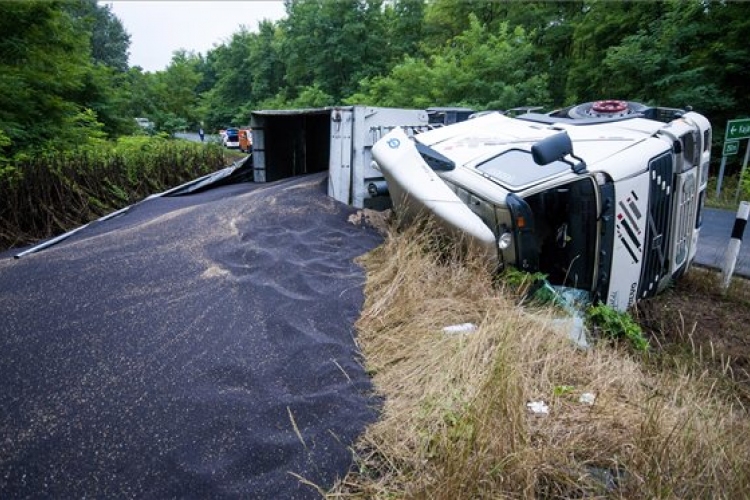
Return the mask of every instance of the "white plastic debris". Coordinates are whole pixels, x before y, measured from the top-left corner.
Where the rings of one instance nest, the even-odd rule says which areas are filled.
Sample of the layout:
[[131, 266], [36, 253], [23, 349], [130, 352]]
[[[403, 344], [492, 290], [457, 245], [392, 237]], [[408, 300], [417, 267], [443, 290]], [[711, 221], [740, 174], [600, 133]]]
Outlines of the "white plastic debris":
[[527, 403], [527, 406], [532, 413], [539, 414], [545, 414], [545, 415], [549, 413], [549, 407], [542, 401], [534, 401]]
[[534, 297], [544, 303], [554, 303], [567, 313], [566, 317], [552, 320], [552, 325], [560, 331], [567, 332], [568, 337], [579, 347], [587, 350], [590, 346], [588, 339], [588, 332], [584, 322], [585, 311], [591, 304], [591, 298], [588, 292], [578, 289], [553, 285], [545, 281], [543, 285], [533, 293]]
[[584, 393], [580, 395], [579, 401], [580, 403], [588, 405], [593, 405], [596, 399], [596, 396], [592, 393]]
[[551, 322], [552, 326], [556, 328], [560, 331], [567, 334], [570, 340], [574, 342], [579, 348], [586, 349], [590, 347], [587, 337], [587, 330], [582, 316], [577, 314], [571, 317], [554, 319]]
[[477, 325], [470, 323], [463, 323], [461, 324], [451, 325], [443, 328], [443, 332], [450, 334], [469, 333], [473, 332], [477, 330]]

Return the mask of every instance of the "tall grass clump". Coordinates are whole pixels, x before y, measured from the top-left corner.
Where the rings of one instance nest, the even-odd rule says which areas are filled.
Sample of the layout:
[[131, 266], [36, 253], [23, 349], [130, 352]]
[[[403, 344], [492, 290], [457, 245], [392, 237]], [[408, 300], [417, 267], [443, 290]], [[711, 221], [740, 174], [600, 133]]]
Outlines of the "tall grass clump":
[[[745, 497], [750, 486], [750, 424], [747, 411], [716, 390], [714, 378], [683, 364], [665, 371], [655, 370], [640, 354], [607, 341], [595, 342], [591, 349], [576, 348], [556, 326], [554, 310], [525, 310], [501, 284], [493, 283], [492, 274], [477, 256], [464, 255], [446, 246], [429, 231], [409, 227], [401, 233], [392, 230], [383, 245], [360, 260], [367, 272], [366, 301], [358, 326], [358, 337], [365, 363], [383, 403], [381, 419], [368, 428], [356, 447], [357, 467], [328, 494], [332, 498], [433, 498], [437, 499], [610, 497], [615, 498], [736, 498]], [[472, 322], [477, 330], [457, 334], [444, 333], [444, 326]], [[531, 411], [529, 403], [543, 403], [549, 411]]]
[[161, 191], [222, 168], [225, 162], [222, 148], [217, 145], [206, 145], [173, 140], [162, 137], [133, 136], [120, 138], [115, 142], [100, 141], [67, 151], [50, 151], [31, 156], [20, 156], [5, 163], [0, 170], [0, 248], [7, 248], [56, 235], [140, 200], [149, 195]]

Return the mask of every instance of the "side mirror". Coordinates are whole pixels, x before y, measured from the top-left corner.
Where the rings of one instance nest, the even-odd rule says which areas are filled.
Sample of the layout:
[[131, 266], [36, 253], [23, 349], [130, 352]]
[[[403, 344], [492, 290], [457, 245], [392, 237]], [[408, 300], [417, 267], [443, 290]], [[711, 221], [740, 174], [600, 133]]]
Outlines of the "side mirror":
[[[542, 167], [556, 161], [561, 161], [570, 165], [574, 173], [578, 174], [587, 173], [586, 164], [582, 159], [574, 155], [572, 142], [566, 131], [560, 133], [546, 138], [538, 142], [531, 147], [531, 151], [534, 162]], [[569, 155], [580, 163], [575, 164], [564, 158]]]
[[531, 147], [532, 156], [536, 164], [542, 166], [547, 165], [555, 161], [562, 161], [564, 157], [573, 153], [573, 145], [566, 131], [546, 138], [536, 143]]

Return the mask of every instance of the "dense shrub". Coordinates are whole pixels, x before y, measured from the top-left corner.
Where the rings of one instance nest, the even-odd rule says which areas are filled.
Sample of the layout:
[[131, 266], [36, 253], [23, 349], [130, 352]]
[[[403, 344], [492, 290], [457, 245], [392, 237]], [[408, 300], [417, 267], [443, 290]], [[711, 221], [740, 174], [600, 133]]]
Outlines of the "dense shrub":
[[222, 168], [225, 162], [222, 147], [212, 144], [206, 145], [173, 140], [162, 137], [133, 136], [120, 138], [117, 142], [100, 141], [95, 145], [86, 145], [70, 151], [55, 151], [32, 156], [20, 156], [0, 166], [0, 248], [5, 249], [56, 235], [135, 202], [145, 197]]

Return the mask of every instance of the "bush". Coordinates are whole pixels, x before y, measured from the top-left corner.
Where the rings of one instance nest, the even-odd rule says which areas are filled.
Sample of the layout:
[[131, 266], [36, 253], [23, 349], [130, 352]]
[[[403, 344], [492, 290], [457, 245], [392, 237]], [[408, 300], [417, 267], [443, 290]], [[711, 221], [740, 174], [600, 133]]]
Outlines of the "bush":
[[121, 138], [114, 143], [103, 141], [86, 144], [72, 151], [50, 151], [33, 156], [19, 155], [0, 166], [0, 248], [5, 249], [56, 235], [135, 202], [149, 195], [183, 183], [222, 168], [225, 162], [222, 148], [217, 145], [205, 145], [167, 139], [166, 136], [131, 136]]
[[599, 332], [610, 339], [619, 340], [623, 339], [629, 341], [633, 348], [640, 351], [646, 351], [649, 347], [648, 341], [644, 336], [640, 327], [632, 318], [629, 314], [617, 311], [609, 306], [603, 304], [599, 304], [590, 308], [587, 312], [587, 318], [596, 328]]

